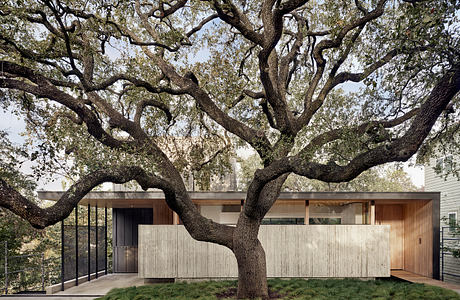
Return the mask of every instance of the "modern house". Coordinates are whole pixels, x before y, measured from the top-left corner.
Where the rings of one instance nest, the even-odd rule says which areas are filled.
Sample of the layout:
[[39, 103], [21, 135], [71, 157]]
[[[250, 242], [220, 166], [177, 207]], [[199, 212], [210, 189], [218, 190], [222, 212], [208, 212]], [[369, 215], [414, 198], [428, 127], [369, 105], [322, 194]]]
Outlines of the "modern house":
[[[458, 248], [460, 244], [459, 236], [454, 235], [450, 227], [452, 227], [457, 224], [460, 216], [460, 181], [458, 177], [453, 174], [457, 162], [451, 154], [437, 159], [432, 158], [427, 166], [425, 166], [425, 190], [428, 191], [440, 192], [440, 209], [441, 227], [443, 234], [441, 234], [441, 242], [444, 235], [444, 247], [453, 247]], [[441, 277], [446, 281], [460, 283], [460, 258], [453, 257], [450, 252], [446, 250], [443, 256], [441, 254]]]
[[[364, 278], [389, 277], [392, 269], [402, 270], [428, 277], [438, 279], [440, 258], [439, 245], [439, 193], [414, 192], [402, 193], [305, 192], [284, 192], [263, 220], [259, 236], [266, 252], [268, 277], [353, 277]], [[113, 272], [137, 272], [142, 279], [161, 279], [236, 278], [237, 274], [236, 260], [230, 250], [218, 245], [193, 240], [180, 223], [179, 217], [166, 206], [163, 193], [155, 191], [143, 192], [91, 192], [78, 204], [85, 207], [111, 208], [113, 212]], [[246, 194], [242, 192], [190, 192], [191, 197], [203, 215], [217, 222], [230, 225], [235, 225]], [[59, 200], [62, 192], [39, 192], [40, 199]], [[88, 250], [99, 246], [88, 240]]]

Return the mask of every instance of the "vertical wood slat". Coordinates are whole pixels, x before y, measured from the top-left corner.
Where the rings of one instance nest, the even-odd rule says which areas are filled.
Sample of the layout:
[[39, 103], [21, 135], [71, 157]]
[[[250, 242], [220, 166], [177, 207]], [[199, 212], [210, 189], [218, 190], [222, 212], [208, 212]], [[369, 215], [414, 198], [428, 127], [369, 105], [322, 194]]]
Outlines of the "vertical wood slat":
[[158, 225], [169, 225], [173, 224], [173, 211], [169, 208], [165, 202], [158, 202], [153, 205], [153, 224]]

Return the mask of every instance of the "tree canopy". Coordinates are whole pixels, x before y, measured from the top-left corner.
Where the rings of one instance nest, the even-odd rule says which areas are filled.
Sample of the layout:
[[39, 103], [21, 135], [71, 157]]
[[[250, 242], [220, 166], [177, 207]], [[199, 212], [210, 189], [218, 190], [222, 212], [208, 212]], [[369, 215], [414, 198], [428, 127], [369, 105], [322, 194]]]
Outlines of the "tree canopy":
[[[408, 174], [401, 166], [393, 165], [382, 165], [370, 169], [362, 173], [357, 177], [351, 181], [338, 183], [328, 183], [316, 180], [311, 180], [305, 177], [292, 174], [288, 176], [282, 188], [282, 191], [290, 191], [294, 192], [309, 191], [316, 192], [330, 191], [370, 192], [406, 192], [419, 190], [414, 184]], [[255, 154], [240, 160], [239, 181], [239, 189], [246, 190], [251, 181], [255, 170], [262, 167], [260, 158]]]
[[[287, 176], [293, 174], [326, 182], [347, 182], [373, 166], [395, 161], [406, 161], [422, 147], [429, 154], [429, 142], [438, 138], [458, 135], [458, 93], [460, 86], [459, 4], [457, 0], [349, 1], [319, 1], [285, 0], [243, 1], [221, 0], [129, 1], [5, 0], [0, 5], [0, 85], [3, 105], [27, 116], [30, 139], [39, 145], [43, 173], [61, 169], [78, 179], [54, 206], [43, 209], [28, 200], [2, 177], [0, 181], [0, 205], [13, 211], [37, 227], [43, 227], [67, 217], [75, 205], [86, 193], [103, 182], [123, 183], [133, 179], [144, 188], [158, 188], [164, 191], [167, 204], [178, 214], [193, 238], [223, 245], [235, 252], [244, 282], [240, 280], [238, 295], [242, 297], [266, 296], [266, 281], [262, 272], [248, 280], [244, 265], [264, 269], [264, 254], [256, 235], [260, 221], [273, 204]], [[255, 172], [249, 185], [243, 211], [235, 228], [217, 224], [201, 216], [189, 197], [182, 177], [188, 172], [204, 178], [214, 173], [225, 172], [229, 150], [240, 145], [252, 147], [262, 160], [263, 167]], [[197, 141], [187, 156], [173, 157], [168, 149], [172, 141], [168, 137], [191, 137]]]

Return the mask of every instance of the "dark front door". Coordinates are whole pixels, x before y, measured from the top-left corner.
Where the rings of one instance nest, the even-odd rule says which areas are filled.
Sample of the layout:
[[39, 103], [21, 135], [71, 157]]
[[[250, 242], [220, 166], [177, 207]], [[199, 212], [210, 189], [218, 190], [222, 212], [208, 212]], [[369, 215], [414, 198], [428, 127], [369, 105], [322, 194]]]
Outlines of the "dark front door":
[[153, 224], [153, 208], [113, 208], [113, 271], [119, 273], [127, 272], [128, 273], [138, 273], [138, 225], [143, 224]]

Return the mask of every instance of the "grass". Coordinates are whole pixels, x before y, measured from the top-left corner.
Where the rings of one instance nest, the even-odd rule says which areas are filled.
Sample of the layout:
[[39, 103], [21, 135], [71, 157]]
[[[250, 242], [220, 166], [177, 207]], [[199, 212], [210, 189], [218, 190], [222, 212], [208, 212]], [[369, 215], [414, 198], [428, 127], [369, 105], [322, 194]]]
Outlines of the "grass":
[[[391, 280], [378, 280], [364, 281], [353, 279], [335, 279], [319, 280], [313, 279], [309, 280], [297, 279], [286, 280], [272, 279], [268, 282], [271, 293], [280, 297], [275, 299], [323, 299], [327, 300], [340, 299], [372, 299], [376, 300], [393, 299], [402, 299], [406, 300], [417, 299], [460, 299], [460, 295], [453, 291], [431, 286]], [[174, 299], [178, 300], [193, 299], [209, 300], [214, 299], [235, 299], [236, 287], [236, 281], [209, 281], [194, 283], [174, 283], [150, 285], [120, 289], [113, 289], [106, 296], [96, 299], [103, 300], [139, 300]]]

